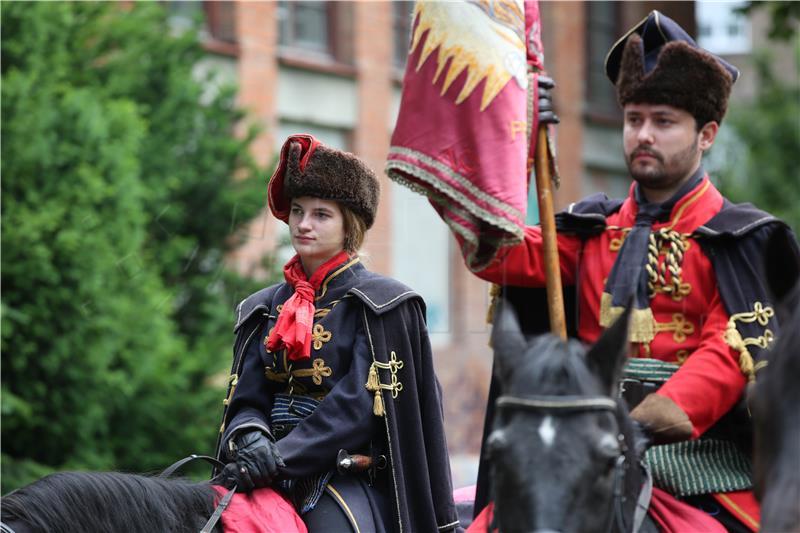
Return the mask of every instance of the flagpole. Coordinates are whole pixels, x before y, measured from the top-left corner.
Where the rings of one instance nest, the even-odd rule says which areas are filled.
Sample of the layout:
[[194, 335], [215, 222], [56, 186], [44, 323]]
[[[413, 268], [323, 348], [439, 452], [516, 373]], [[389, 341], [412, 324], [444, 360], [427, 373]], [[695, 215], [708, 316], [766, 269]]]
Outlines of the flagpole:
[[540, 124], [538, 128], [535, 158], [534, 162], [540, 222], [542, 230], [544, 263], [546, 278], [546, 288], [551, 332], [566, 340], [566, 323], [558, 253], [552, 193], [552, 184], [549, 159], [547, 131], [547, 124]]

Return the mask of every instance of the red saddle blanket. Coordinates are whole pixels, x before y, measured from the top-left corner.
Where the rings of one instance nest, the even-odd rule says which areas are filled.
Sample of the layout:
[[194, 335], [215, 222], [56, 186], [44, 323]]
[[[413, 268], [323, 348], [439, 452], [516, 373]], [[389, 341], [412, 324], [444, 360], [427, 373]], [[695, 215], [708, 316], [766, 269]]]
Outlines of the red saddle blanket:
[[[648, 512], [663, 533], [726, 533], [725, 527], [710, 516], [704, 512], [678, 500], [669, 494], [657, 488], [653, 488], [651, 504]], [[469, 527], [466, 533], [486, 533], [492, 520], [493, 512], [493, 506], [491, 502], [475, 519]]]
[[[264, 488], [255, 490], [248, 494], [236, 493], [222, 515], [222, 522], [225, 533], [307, 533], [307, 529], [300, 516], [290, 502], [279, 493], [270, 488]], [[227, 493], [227, 489], [220, 486], [214, 486], [220, 499]]]

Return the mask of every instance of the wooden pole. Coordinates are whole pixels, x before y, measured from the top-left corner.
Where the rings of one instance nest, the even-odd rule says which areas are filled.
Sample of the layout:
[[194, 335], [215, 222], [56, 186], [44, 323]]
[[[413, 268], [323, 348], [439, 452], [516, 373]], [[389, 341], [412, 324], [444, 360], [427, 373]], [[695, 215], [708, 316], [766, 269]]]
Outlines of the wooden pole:
[[566, 323], [558, 254], [549, 159], [547, 141], [547, 124], [542, 124], [538, 127], [536, 152], [534, 161], [540, 222], [542, 230], [543, 244], [543, 254], [545, 263], [546, 285], [551, 332], [566, 340]]

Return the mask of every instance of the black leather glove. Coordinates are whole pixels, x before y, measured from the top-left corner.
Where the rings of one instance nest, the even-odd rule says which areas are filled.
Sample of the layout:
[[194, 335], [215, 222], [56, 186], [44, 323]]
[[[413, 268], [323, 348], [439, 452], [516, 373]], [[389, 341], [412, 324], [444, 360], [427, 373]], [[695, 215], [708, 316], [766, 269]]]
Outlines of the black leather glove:
[[276, 445], [261, 430], [255, 430], [235, 436], [232, 451], [234, 462], [227, 465], [223, 471], [223, 477], [226, 481], [225, 485], [230, 487], [234, 481], [239, 492], [249, 492], [254, 489], [269, 486], [278, 474], [280, 468], [286, 467]]
[[561, 121], [555, 113], [553, 104], [551, 91], [555, 87], [555, 83], [553, 79], [546, 76], [538, 76], [538, 118], [540, 124], [557, 124]]

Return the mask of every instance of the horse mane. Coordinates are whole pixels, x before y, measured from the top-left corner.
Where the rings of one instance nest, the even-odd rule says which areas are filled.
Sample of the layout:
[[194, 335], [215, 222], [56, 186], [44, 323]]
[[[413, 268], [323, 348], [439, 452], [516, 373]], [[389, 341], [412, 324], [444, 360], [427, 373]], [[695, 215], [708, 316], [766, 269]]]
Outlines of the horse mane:
[[209, 483], [194, 483], [183, 480], [113, 472], [62, 472], [49, 475], [36, 482], [12, 492], [2, 498], [2, 521], [6, 523], [23, 522], [35, 531], [46, 531], [52, 533], [81, 531], [87, 533], [105, 533], [111, 531], [142, 532], [162, 531], [195, 533], [202, 528], [214, 510], [216, 493]]

